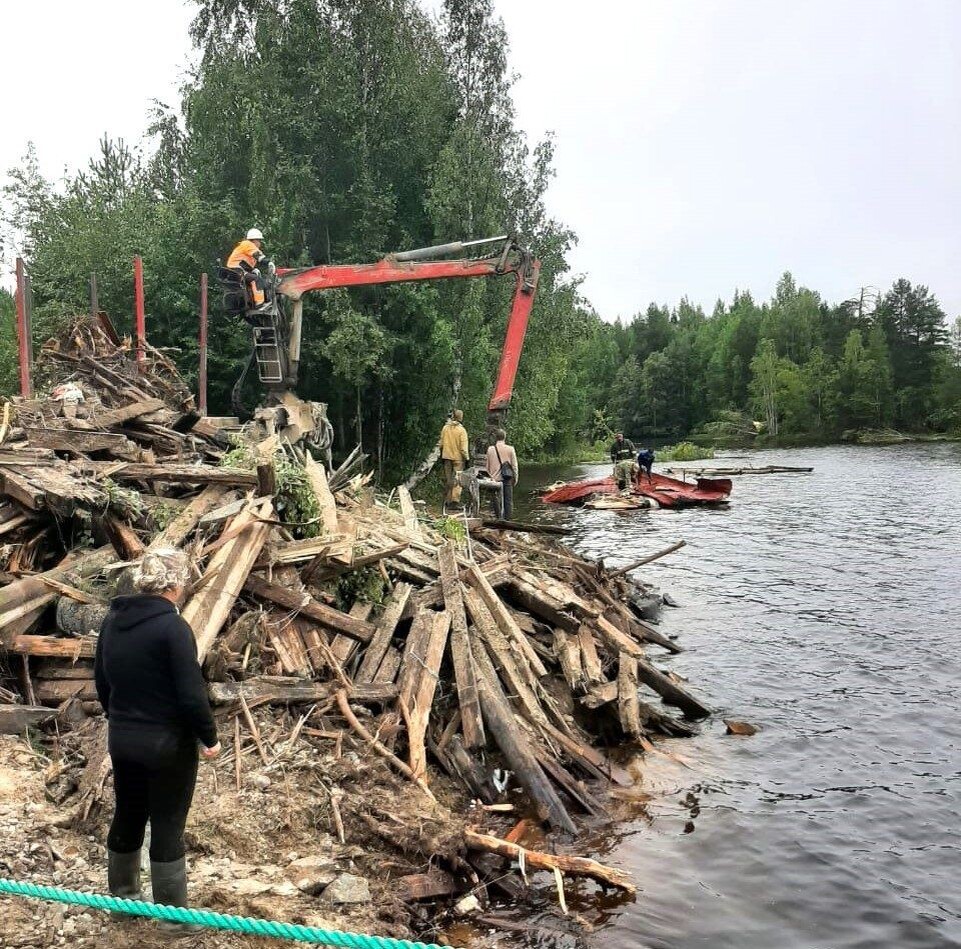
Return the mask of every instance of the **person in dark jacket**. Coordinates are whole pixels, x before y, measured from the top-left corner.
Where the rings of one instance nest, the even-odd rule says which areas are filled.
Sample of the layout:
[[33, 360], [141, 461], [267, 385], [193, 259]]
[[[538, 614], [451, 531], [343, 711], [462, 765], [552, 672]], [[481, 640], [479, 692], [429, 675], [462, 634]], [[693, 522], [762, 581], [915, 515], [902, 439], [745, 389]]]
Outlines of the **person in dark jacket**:
[[655, 452], [649, 448], [644, 448], [637, 453], [637, 462], [640, 470], [646, 473], [648, 483], [652, 483], [652, 468], [655, 458]]
[[636, 449], [632, 441], [625, 438], [622, 432], [617, 432], [610, 449], [610, 454], [614, 469], [614, 475], [619, 490], [623, 491], [633, 484], [637, 471], [637, 464], [635, 460]]
[[141, 855], [147, 821], [151, 824], [150, 862], [153, 902], [176, 906], [187, 906], [187, 889], [184, 830], [195, 787], [199, 754], [211, 759], [219, 755], [220, 747], [191, 628], [180, 616], [178, 608], [190, 574], [187, 555], [172, 547], [146, 552], [132, 578], [137, 595], [115, 596], [101, 628], [94, 661], [97, 693], [108, 720], [108, 747], [113, 766], [116, 808], [107, 839], [109, 892], [116, 896], [139, 899]]

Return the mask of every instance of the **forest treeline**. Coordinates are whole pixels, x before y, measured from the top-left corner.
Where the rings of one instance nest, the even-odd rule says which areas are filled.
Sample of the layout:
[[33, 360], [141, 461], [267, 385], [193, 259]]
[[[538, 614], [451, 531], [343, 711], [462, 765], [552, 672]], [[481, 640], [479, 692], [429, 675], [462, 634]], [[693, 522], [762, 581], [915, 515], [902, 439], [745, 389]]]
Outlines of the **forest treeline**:
[[[832, 438], [851, 426], [957, 429], [961, 407], [961, 371], [938, 302], [925, 288], [900, 281], [874, 305], [829, 304], [785, 275], [773, 300], [760, 304], [741, 292], [709, 314], [683, 300], [675, 308], [653, 305], [629, 322], [607, 322], [585, 301], [567, 260], [576, 235], [546, 212], [544, 197], [554, 171], [551, 139], [530, 145], [515, 121], [506, 33], [489, 0], [444, 0], [439, 16], [431, 17], [413, 0], [201, 0], [191, 29], [197, 60], [178, 104], [156, 106], [147, 140], [134, 147], [106, 136], [86, 169], [56, 182], [44, 179], [31, 149], [5, 186], [5, 257], [23, 253], [32, 276], [38, 341], [67, 316], [88, 309], [88, 275], [97, 273], [100, 305], [128, 332], [131, 327], [133, 254], [144, 258], [149, 338], [154, 345], [172, 348], [188, 380], [196, 376], [198, 281], [251, 225], [265, 231], [267, 252], [281, 265], [371, 261], [391, 250], [512, 232], [541, 258], [543, 270], [510, 416], [511, 437], [523, 457], [568, 454], [619, 427], [639, 438], [674, 438], [702, 426], [759, 420], [769, 435]], [[404, 475], [425, 455], [455, 399], [472, 431], [482, 426], [508, 314], [513, 281], [475, 279], [307, 295], [301, 395], [328, 403], [342, 452], [361, 438], [385, 479]], [[247, 328], [220, 315], [214, 306], [209, 372], [211, 412], [230, 412], [230, 392], [250, 350]], [[11, 299], [0, 291], [0, 383], [10, 392], [16, 382]], [[245, 402], [256, 404], [256, 386], [247, 383]]]

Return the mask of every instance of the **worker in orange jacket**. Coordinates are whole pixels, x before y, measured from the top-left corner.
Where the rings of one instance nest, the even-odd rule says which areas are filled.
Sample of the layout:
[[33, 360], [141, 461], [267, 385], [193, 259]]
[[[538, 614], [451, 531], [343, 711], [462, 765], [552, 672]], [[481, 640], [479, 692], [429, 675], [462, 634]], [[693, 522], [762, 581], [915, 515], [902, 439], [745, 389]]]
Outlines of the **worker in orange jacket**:
[[257, 228], [252, 228], [247, 231], [246, 238], [235, 246], [226, 263], [226, 267], [239, 273], [247, 289], [251, 305], [251, 312], [258, 312], [268, 307], [267, 301], [265, 271], [270, 274], [274, 274], [275, 266], [262, 251], [263, 233]]

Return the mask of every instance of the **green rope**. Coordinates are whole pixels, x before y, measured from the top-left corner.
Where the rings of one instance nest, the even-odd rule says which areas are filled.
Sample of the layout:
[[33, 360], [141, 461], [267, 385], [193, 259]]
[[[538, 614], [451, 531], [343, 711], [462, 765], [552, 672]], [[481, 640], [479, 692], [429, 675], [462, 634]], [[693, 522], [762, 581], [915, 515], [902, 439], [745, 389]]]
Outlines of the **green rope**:
[[267, 937], [292, 940], [348, 949], [446, 949], [438, 945], [369, 935], [358, 934], [218, 913], [209, 910], [170, 906], [46, 886], [0, 878], [0, 894], [15, 895], [174, 922]]

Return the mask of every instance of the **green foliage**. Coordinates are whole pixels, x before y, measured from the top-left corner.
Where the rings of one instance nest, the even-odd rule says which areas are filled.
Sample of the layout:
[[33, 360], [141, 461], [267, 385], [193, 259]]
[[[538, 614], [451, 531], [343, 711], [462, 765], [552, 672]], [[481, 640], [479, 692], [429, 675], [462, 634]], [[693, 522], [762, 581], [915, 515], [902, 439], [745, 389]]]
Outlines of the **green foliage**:
[[[569, 457], [621, 427], [634, 438], [752, 438], [760, 421], [767, 437], [837, 438], [842, 431], [866, 426], [955, 431], [961, 426], [961, 322], [948, 335], [944, 312], [927, 287], [899, 279], [871, 313], [861, 304], [832, 305], [785, 273], [767, 303], [739, 291], [707, 314], [684, 297], [674, 308], [655, 302], [624, 323], [605, 323], [582, 296], [566, 260], [576, 236], [548, 214], [544, 200], [554, 171], [553, 141], [528, 142], [516, 123], [506, 33], [491, 0], [443, 0], [438, 17], [429, 16], [415, 0], [199, 0], [191, 32], [199, 57], [177, 107], [156, 109], [148, 142], [135, 148], [106, 136], [86, 169], [55, 183], [44, 179], [32, 148], [7, 180], [5, 228], [20, 236], [33, 281], [37, 342], [65, 315], [87, 309], [89, 274], [97, 272], [100, 303], [123, 332], [131, 332], [131, 257], [144, 256], [148, 332], [154, 344], [172, 349], [189, 383], [195, 376], [197, 288], [200, 272], [212, 273], [241, 233], [254, 224], [266, 231], [266, 252], [281, 266], [372, 261], [387, 251], [513, 231], [543, 264], [511, 410], [509, 435], [522, 457]], [[473, 434], [482, 429], [502, 343], [513, 283], [508, 279], [375, 287], [306, 296], [300, 396], [328, 403], [340, 456], [361, 442], [388, 484], [408, 474], [425, 456], [455, 398]], [[214, 300], [208, 368], [211, 413], [231, 414], [230, 393], [250, 346], [248, 327], [219, 313]], [[0, 290], [0, 390], [9, 394], [17, 383], [11, 300]], [[308, 499], [293, 482], [287, 487], [287, 516], [308, 511]]]
[[467, 531], [463, 521], [453, 517], [443, 517], [436, 520], [432, 526], [446, 539], [453, 540], [459, 544], [465, 544], [467, 539]]
[[347, 610], [356, 602], [368, 603], [376, 605], [382, 605], [387, 595], [388, 585], [379, 569], [375, 566], [368, 566], [348, 571], [338, 580], [335, 592], [338, 609]]
[[656, 454], [657, 459], [661, 461], [690, 461], [714, 458], [714, 448], [701, 446], [687, 441], [683, 441], [673, 445], [665, 446], [657, 449]]

